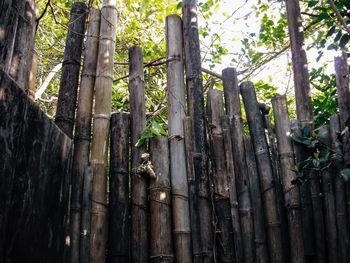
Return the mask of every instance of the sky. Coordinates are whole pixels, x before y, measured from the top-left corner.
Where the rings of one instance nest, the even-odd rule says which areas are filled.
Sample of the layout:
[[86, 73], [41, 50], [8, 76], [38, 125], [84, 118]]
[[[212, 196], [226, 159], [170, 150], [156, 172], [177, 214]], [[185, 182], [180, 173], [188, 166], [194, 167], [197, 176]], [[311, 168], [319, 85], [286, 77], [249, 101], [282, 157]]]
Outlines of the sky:
[[[220, 35], [225, 47], [231, 52], [236, 52], [242, 48], [241, 40], [244, 38], [247, 32], [251, 33], [252, 32], [259, 33], [260, 23], [253, 10], [252, 6], [257, 3], [257, 0], [221, 0], [220, 5], [218, 9], [208, 22], [212, 34], [216, 33]], [[252, 81], [256, 81], [263, 80], [270, 83], [278, 88], [278, 92], [282, 94], [293, 89], [293, 82], [291, 70], [288, 70], [288, 64], [291, 60], [291, 55], [289, 51], [271, 62], [260, 72], [252, 78]], [[307, 50], [307, 54], [309, 65], [309, 69], [313, 67], [318, 67], [321, 65], [325, 67], [328, 75], [334, 73], [333, 59], [337, 54], [335, 51], [325, 50], [322, 58], [318, 63], [316, 60], [318, 54], [316, 49]], [[235, 63], [232, 63], [232, 55], [226, 55], [220, 65], [216, 65], [214, 69], [217, 73], [221, 73], [222, 69], [228, 66], [235, 66]], [[199, 23], [200, 26], [205, 26], [205, 21], [200, 18]], [[229, 20], [224, 14], [234, 14]], [[210, 45], [209, 37], [204, 44]], [[208, 64], [204, 63], [204, 67], [208, 67]]]

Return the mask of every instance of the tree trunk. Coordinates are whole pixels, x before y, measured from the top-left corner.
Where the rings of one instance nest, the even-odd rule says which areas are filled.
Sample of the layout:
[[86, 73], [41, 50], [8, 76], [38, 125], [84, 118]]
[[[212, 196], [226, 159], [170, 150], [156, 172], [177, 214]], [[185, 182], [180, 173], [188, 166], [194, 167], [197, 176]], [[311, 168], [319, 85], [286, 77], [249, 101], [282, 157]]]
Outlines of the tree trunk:
[[147, 186], [147, 177], [137, 174], [136, 170], [141, 163], [141, 156], [146, 150], [145, 145], [138, 147], [135, 146], [142, 133], [146, 127], [145, 104], [144, 78], [143, 63], [142, 50], [140, 47], [134, 46], [129, 49], [129, 94], [130, 102], [131, 124], [131, 185], [132, 189], [131, 198], [131, 252], [132, 262], [147, 262], [149, 258], [148, 255], [148, 213]]
[[276, 195], [276, 191], [274, 183], [274, 177], [269, 156], [268, 148], [264, 131], [263, 120], [258, 104], [255, 91], [252, 83], [248, 82], [241, 83], [241, 92], [245, 108], [250, 131], [254, 147], [258, 169], [260, 176], [260, 182], [264, 207], [268, 236], [270, 257], [270, 262], [283, 262], [282, 249], [282, 241], [280, 225], [280, 219], [278, 213]]
[[68, 29], [64, 54], [62, 71], [57, 105], [55, 121], [56, 125], [71, 138], [73, 137], [73, 131], [75, 116], [75, 112], [77, 100], [77, 95], [79, 80], [79, 73], [81, 65], [81, 57], [84, 37], [87, 8], [85, 4], [81, 2], [75, 2], [72, 7]]
[[230, 119], [231, 137], [233, 152], [237, 189], [238, 193], [238, 200], [243, 241], [244, 254], [245, 262], [255, 262], [254, 226], [253, 221], [252, 206], [250, 197], [249, 180], [246, 162], [243, 135], [243, 128], [240, 105], [239, 90], [236, 71], [232, 68], [228, 68], [222, 71], [226, 105], [227, 113]]
[[108, 263], [125, 263], [129, 262], [129, 159], [129, 148], [130, 126], [130, 113], [115, 113], [111, 115], [110, 144], [110, 164], [109, 187], [109, 211], [108, 244]]
[[106, 159], [108, 147], [108, 140], [111, 109], [111, 105], [114, 59], [117, 16], [116, 0], [104, 0], [101, 12], [100, 40], [99, 47], [95, 86], [95, 103], [93, 133], [91, 151], [91, 165], [93, 169], [94, 178], [93, 181], [91, 219], [91, 231], [90, 246], [91, 244], [90, 257], [91, 263], [105, 262], [106, 252], [107, 230], [107, 192]]
[[72, 170], [72, 183], [71, 206], [70, 222], [71, 228], [70, 240], [71, 248], [71, 262], [79, 262], [79, 245], [81, 233], [81, 215], [82, 211], [81, 207], [84, 176], [84, 172], [89, 163], [90, 150], [92, 109], [94, 88], [96, 73], [98, 46], [98, 41], [100, 22], [100, 11], [92, 8], [90, 15], [90, 21], [84, 58], [84, 63], [79, 94], [77, 112], [74, 141], [74, 152]]
[[187, 86], [188, 102], [188, 114], [191, 118], [193, 127], [194, 141], [194, 166], [196, 186], [197, 202], [196, 206], [200, 207], [200, 214], [197, 218], [199, 227], [199, 235], [193, 235], [194, 262], [212, 262], [213, 258], [213, 238], [214, 236], [212, 222], [213, 221], [211, 195], [208, 170], [207, 149], [204, 109], [203, 87], [201, 71], [201, 64], [199, 40], [198, 28], [197, 5], [197, 0], [184, 0], [182, 5], [184, 25], [183, 26], [185, 59]]
[[153, 166], [156, 177], [155, 179], [150, 179], [150, 220], [151, 224], [150, 229], [150, 263], [166, 263], [174, 262], [171, 225], [172, 225], [171, 218], [171, 194], [169, 166], [169, 162], [168, 137], [155, 137], [150, 140], [150, 146], [151, 162]]
[[170, 151], [171, 179], [172, 193], [173, 227], [175, 250], [175, 256], [176, 262], [180, 263], [192, 262], [191, 245], [190, 213], [189, 211], [188, 190], [186, 164], [184, 133], [184, 129], [185, 107], [186, 103], [185, 98], [184, 73], [182, 21], [180, 17], [175, 15], [169, 15], [166, 19], [167, 57], [177, 59], [167, 64], [167, 86], [168, 112]]
[[304, 250], [302, 234], [302, 219], [300, 206], [299, 191], [298, 187], [292, 183], [295, 176], [293, 169], [294, 165], [295, 167], [292, 143], [290, 137], [291, 132], [290, 128], [290, 124], [287, 107], [287, 101], [285, 96], [275, 96], [272, 100], [273, 109], [277, 139], [281, 170], [281, 176], [282, 176], [285, 205], [287, 212], [289, 231], [291, 262], [304, 262]]

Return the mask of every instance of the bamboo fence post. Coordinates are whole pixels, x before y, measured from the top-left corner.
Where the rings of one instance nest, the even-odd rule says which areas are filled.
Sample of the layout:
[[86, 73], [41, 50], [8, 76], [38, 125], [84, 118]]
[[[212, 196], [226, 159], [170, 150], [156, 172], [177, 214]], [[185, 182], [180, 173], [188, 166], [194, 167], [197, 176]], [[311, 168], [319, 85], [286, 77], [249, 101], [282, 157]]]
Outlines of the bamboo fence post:
[[282, 243], [282, 239], [280, 225], [280, 219], [278, 214], [278, 210], [276, 196], [276, 191], [274, 183], [274, 177], [269, 156], [267, 144], [264, 129], [262, 116], [258, 104], [255, 91], [251, 82], [243, 82], [240, 87], [246, 112], [249, 128], [252, 138], [259, 173], [261, 190], [264, 207], [265, 217], [267, 228], [270, 257], [271, 262], [283, 262]]
[[111, 110], [111, 104], [114, 60], [117, 16], [117, 0], [104, 0], [101, 13], [100, 38], [95, 85], [95, 103], [93, 133], [91, 151], [91, 159], [90, 163], [93, 168], [94, 177], [93, 181], [91, 219], [90, 258], [92, 263], [105, 262], [106, 252], [107, 228], [107, 191], [106, 160], [108, 144], [109, 125]]
[[98, 45], [98, 41], [100, 22], [100, 11], [95, 9], [91, 9], [88, 36], [86, 40], [86, 49], [84, 57], [84, 63], [79, 93], [78, 102], [76, 121], [74, 140], [74, 150], [72, 170], [72, 185], [71, 204], [70, 225], [71, 231], [70, 235], [71, 253], [71, 262], [79, 262], [79, 242], [81, 234], [81, 218], [82, 208], [81, 204], [82, 200], [83, 183], [84, 171], [89, 164], [91, 133], [91, 123], [92, 113], [93, 95], [97, 62]]
[[291, 132], [290, 127], [290, 122], [287, 107], [287, 101], [285, 96], [274, 96], [272, 100], [273, 109], [277, 139], [281, 170], [281, 176], [282, 176], [285, 205], [287, 212], [289, 231], [291, 262], [305, 262], [304, 255], [304, 251], [302, 233], [302, 219], [300, 206], [299, 191], [298, 187], [292, 184], [292, 180], [296, 176], [292, 169], [295, 164], [294, 161], [293, 148], [290, 136]]
[[36, 50], [34, 48], [33, 50], [33, 56], [30, 71], [28, 87], [27, 92], [28, 96], [33, 100], [35, 100], [36, 84], [36, 78], [38, 66], [38, 55]]
[[[185, 117], [184, 122], [184, 129], [185, 145], [186, 159], [187, 175], [189, 198], [190, 214], [191, 230], [191, 234], [192, 240], [196, 240], [199, 242], [192, 242], [193, 255], [200, 252], [201, 244], [200, 233], [198, 217], [199, 215], [198, 198], [196, 192], [196, 185], [195, 174], [194, 161], [193, 163], [194, 157], [193, 158], [194, 150], [194, 138], [192, 126], [192, 121], [190, 117]], [[193, 258], [193, 261], [198, 262], [197, 258]]]
[[[347, 212], [345, 189], [345, 183], [340, 176], [339, 171], [343, 168], [342, 158], [335, 163], [335, 168], [337, 169], [336, 174], [334, 179], [335, 183], [335, 206], [336, 212], [337, 234], [338, 238], [339, 258], [339, 262], [342, 263], [348, 262], [349, 258], [349, 229], [347, 222], [346, 212]], [[342, 155], [341, 143], [338, 136], [341, 130], [340, 126], [339, 115], [333, 115], [330, 119], [330, 133], [332, 144], [332, 150], [335, 151], [340, 158]]]
[[23, 8], [19, 9], [20, 14], [19, 14], [15, 41], [14, 43], [13, 50], [9, 72], [11, 76], [25, 92], [28, 88], [29, 79], [34, 47], [34, 40], [36, 23], [35, 0], [24, 0], [22, 5], [24, 5]]
[[193, 253], [196, 261], [211, 262], [213, 259], [213, 238], [214, 236], [212, 223], [213, 219], [212, 214], [213, 206], [212, 208], [211, 193], [209, 179], [207, 153], [207, 148], [204, 109], [204, 102], [200, 51], [199, 36], [198, 31], [197, 0], [183, 0], [182, 8], [183, 16], [183, 24], [184, 46], [186, 74], [188, 98], [188, 114], [192, 120], [194, 139], [194, 162], [197, 197], [197, 202], [196, 206], [200, 207], [200, 216], [197, 217], [199, 225], [199, 235], [194, 235], [192, 240], [194, 249], [199, 246], [200, 250], [194, 250]]
[[[336, 83], [338, 98], [339, 110], [340, 128], [343, 132], [346, 126], [345, 123], [350, 116], [350, 86], [349, 67], [347, 61], [347, 54], [343, 51], [341, 56], [335, 57], [335, 67]], [[342, 141], [343, 162], [345, 167], [350, 167], [350, 132], [348, 131], [343, 134]], [[348, 225], [350, 222], [350, 183], [346, 183], [347, 209], [347, 215]]]
[[254, 226], [249, 185], [249, 180], [246, 162], [243, 135], [243, 127], [241, 113], [239, 94], [239, 90], [236, 70], [233, 68], [227, 68], [222, 71], [227, 114], [229, 117], [230, 121], [232, 148], [234, 148], [233, 154], [238, 196], [241, 227], [242, 232], [244, 255], [245, 262], [255, 262]]
[[78, 87], [81, 58], [84, 37], [87, 8], [85, 4], [81, 2], [75, 2], [73, 5], [70, 16], [70, 21], [68, 25], [68, 30], [65, 47], [60, 85], [55, 120], [56, 125], [71, 138], [73, 137], [73, 131]]
[[134, 46], [129, 49], [129, 94], [130, 102], [131, 124], [131, 167], [132, 171], [131, 178], [131, 188], [132, 186], [131, 200], [131, 262], [145, 262], [149, 259], [148, 254], [148, 211], [147, 188], [147, 178], [144, 176], [140, 176], [136, 171], [141, 163], [141, 155], [146, 151], [145, 146], [137, 147], [135, 146], [142, 133], [146, 127], [145, 102], [144, 79], [142, 48]]
[[153, 166], [156, 177], [155, 179], [150, 179], [150, 186], [149, 190], [150, 194], [150, 223], [151, 221], [150, 230], [150, 262], [158, 263], [163, 262], [174, 262], [174, 257], [172, 239], [172, 233], [171, 229], [172, 224], [171, 215], [171, 187], [170, 183], [169, 160], [168, 137], [155, 137], [150, 139], [150, 146], [151, 162]]
[[108, 236], [108, 255], [107, 262], [112, 263], [121, 262], [125, 263], [129, 262], [129, 155], [130, 117], [129, 113], [120, 112], [111, 115], [110, 142], [110, 163], [109, 186], [109, 213]]
[[15, 41], [18, 23], [19, 10], [23, 8], [25, 2], [22, 0], [3, 0], [2, 3], [2, 7], [0, 10], [0, 26], [4, 31], [5, 37], [0, 38], [0, 68], [8, 73], [11, 61], [13, 50], [14, 43]]
[[81, 226], [80, 249], [80, 261], [78, 262], [85, 263], [90, 263], [90, 236], [91, 230], [90, 232], [91, 212], [91, 194], [92, 190], [93, 172], [92, 168], [89, 166], [84, 169], [84, 171], [82, 197], [82, 204], [81, 223], [80, 228]]
[[219, 262], [232, 262], [234, 259], [234, 253], [233, 249], [234, 247], [232, 219], [230, 211], [230, 195], [228, 181], [228, 176], [226, 166], [225, 151], [223, 133], [221, 125], [221, 119], [224, 115], [223, 92], [215, 89], [208, 90], [208, 111], [207, 111], [209, 123], [208, 124], [209, 128], [211, 156], [213, 179], [214, 203], [217, 221], [215, 228], [216, 236], [215, 242], [217, 254], [216, 257]]
[[246, 160], [249, 179], [250, 188], [253, 211], [255, 238], [256, 257], [258, 262], [265, 263], [269, 262], [268, 249], [265, 226], [264, 214], [263, 206], [261, 198], [261, 194], [259, 180], [259, 176], [253, 147], [250, 136], [244, 136], [244, 141]]
[[[334, 175], [337, 176], [337, 173], [333, 173], [329, 168], [323, 170], [320, 174], [322, 177], [322, 193], [324, 197], [323, 199], [325, 220], [325, 232], [327, 244], [327, 252], [328, 262], [333, 263], [338, 262], [338, 252], [337, 235], [336, 211], [335, 204], [334, 179]], [[330, 150], [331, 145], [330, 138], [330, 129], [329, 125], [325, 125], [320, 127], [318, 131], [318, 135], [320, 139], [320, 142], [327, 146]]]
[[234, 250], [234, 258], [236, 262], [242, 262], [244, 259], [243, 242], [239, 212], [238, 198], [237, 193], [236, 177], [234, 169], [234, 162], [231, 135], [229, 124], [229, 116], [225, 115], [221, 117], [221, 122], [223, 135], [225, 154], [227, 174], [228, 186], [229, 192], [231, 217], [233, 234]]
[[191, 235], [187, 177], [186, 164], [184, 133], [184, 122], [186, 106], [185, 96], [184, 75], [183, 46], [182, 21], [180, 17], [176, 15], [171, 15], [166, 18], [166, 31], [167, 53], [167, 58], [176, 58], [176, 60], [172, 61], [167, 64], [167, 87], [168, 109], [169, 136], [170, 146], [170, 161], [172, 194], [173, 228], [175, 248], [175, 261], [181, 263], [192, 262], [191, 247]]

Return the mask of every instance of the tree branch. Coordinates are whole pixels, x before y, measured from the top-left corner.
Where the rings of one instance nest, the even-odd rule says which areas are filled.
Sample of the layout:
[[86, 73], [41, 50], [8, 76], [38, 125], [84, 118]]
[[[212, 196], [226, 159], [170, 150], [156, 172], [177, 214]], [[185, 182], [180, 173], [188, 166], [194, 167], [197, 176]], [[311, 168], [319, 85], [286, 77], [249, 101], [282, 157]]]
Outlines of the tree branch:
[[339, 11], [336, 6], [333, 0], [328, 0], [328, 2], [331, 8], [337, 17], [339, 21], [343, 27], [347, 32], [350, 36], [350, 28], [348, 27], [346, 22], [344, 18]]

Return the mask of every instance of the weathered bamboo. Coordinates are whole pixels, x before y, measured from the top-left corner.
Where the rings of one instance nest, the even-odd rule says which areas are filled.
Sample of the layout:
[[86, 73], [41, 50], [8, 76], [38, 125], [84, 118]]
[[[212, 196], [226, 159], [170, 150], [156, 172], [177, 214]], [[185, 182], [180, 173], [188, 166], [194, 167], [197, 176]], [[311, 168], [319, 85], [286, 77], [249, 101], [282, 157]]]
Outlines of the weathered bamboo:
[[227, 113], [229, 117], [230, 121], [232, 148], [234, 148], [233, 154], [238, 196], [238, 200], [243, 242], [244, 254], [245, 262], [254, 262], [255, 260], [254, 227], [251, 201], [250, 197], [249, 180], [246, 163], [243, 136], [243, 125], [242, 121], [237, 76], [235, 69], [231, 68], [228, 68], [222, 71], [225, 96]]
[[166, 18], [166, 28], [167, 58], [177, 58], [167, 64], [167, 87], [168, 109], [169, 136], [170, 146], [170, 157], [172, 196], [172, 204], [173, 228], [175, 248], [175, 256], [176, 262], [192, 262], [191, 247], [190, 217], [188, 195], [188, 190], [186, 164], [184, 133], [184, 121], [186, 108], [184, 78], [183, 46], [182, 31], [182, 21], [180, 17], [176, 15], [171, 15]]
[[21, 13], [19, 10], [18, 22], [16, 34], [16, 38], [14, 43], [13, 50], [9, 72], [11, 76], [18, 84], [23, 90], [27, 90], [30, 74], [30, 70], [32, 62], [33, 53], [34, 47], [34, 39], [36, 23], [35, 2], [34, 0], [24, 0], [24, 7]]
[[341, 130], [340, 125], [339, 119], [339, 115], [333, 115], [330, 119], [330, 133], [332, 144], [332, 150], [335, 151], [339, 158], [336, 162], [334, 168], [337, 169], [334, 177], [335, 185], [335, 206], [336, 212], [337, 234], [338, 238], [339, 258], [339, 262], [342, 263], [348, 262], [350, 257], [349, 252], [349, 228], [347, 224], [346, 209], [345, 181], [340, 177], [339, 172], [343, 167], [342, 158], [340, 158], [342, 155], [341, 143], [338, 136]]
[[149, 187], [150, 195], [150, 223], [151, 221], [150, 230], [150, 262], [161, 263], [174, 262], [174, 258], [171, 225], [171, 194], [169, 164], [169, 160], [168, 137], [155, 137], [150, 140], [150, 147], [151, 161], [156, 177], [155, 179], [150, 179], [150, 189]]
[[267, 228], [270, 257], [270, 262], [283, 262], [282, 249], [282, 241], [280, 225], [280, 217], [279, 219], [273, 173], [269, 156], [267, 144], [264, 129], [262, 116], [258, 104], [255, 91], [252, 83], [248, 82], [243, 82], [240, 87], [245, 107], [246, 113], [255, 153], [259, 174], [261, 191], [264, 207], [265, 217]]
[[302, 127], [306, 125], [312, 125], [313, 116], [312, 111], [312, 106], [310, 88], [309, 75], [307, 65], [308, 64], [305, 49], [304, 34], [301, 15], [300, 8], [298, 0], [289, 0], [285, 2], [287, 11], [287, 15], [289, 34], [291, 46], [293, 67], [295, 94], [296, 105], [297, 115]]
[[[311, 181], [307, 180], [299, 187], [300, 191], [300, 199], [302, 215], [302, 227], [304, 248], [304, 252], [305, 256], [311, 260], [311, 257], [315, 256], [316, 252], [316, 246], [314, 228], [313, 221], [314, 223], [310, 187], [310, 182]], [[304, 160], [306, 154], [303, 145], [299, 144], [300, 143], [293, 142], [293, 146], [295, 157], [296, 164]], [[291, 133], [297, 135], [301, 135], [300, 124], [298, 120], [291, 120]]]
[[228, 187], [230, 200], [230, 206], [232, 226], [233, 233], [234, 251], [234, 258], [236, 262], [243, 262], [244, 258], [243, 244], [242, 237], [241, 224], [239, 214], [239, 209], [238, 202], [236, 181], [236, 177], [234, 169], [234, 163], [232, 143], [229, 122], [229, 117], [225, 114], [221, 119], [222, 130], [224, 143], [226, 164], [226, 170], [228, 183]]
[[131, 185], [132, 189], [131, 198], [131, 258], [132, 262], [145, 262], [149, 259], [148, 254], [148, 224], [147, 213], [148, 209], [147, 190], [147, 177], [137, 174], [136, 170], [141, 163], [141, 156], [145, 151], [145, 146], [137, 147], [135, 146], [143, 131], [146, 127], [145, 102], [144, 79], [143, 65], [142, 48], [134, 46], [129, 49], [129, 93], [131, 120], [131, 167], [132, 171], [131, 178]]
[[230, 212], [230, 197], [227, 171], [226, 167], [225, 152], [223, 133], [221, 125], [221, 119], [224, 115], [223, 92], [218, 90], [212, 89], [208, 91], [208, 100], [207, 98], [208, 108], [207, 113], [210, 138], [211, 160], [211, 165], [213, 172], [213, 186], [215, 211], [217, 220], [216, 231], [216, 237], [215, 242], [217, 255], [216, 256], [218, 262], [232, 262], [234, 259], [234, 253], [233, 248], [234, 248], [232, 219]]
[[[338, 261], [337, 227], [336, 218], [335, 198], [334, 185], [334, 174], [337, 176], [337, 173], [335, 173], [330, 169], [324, 169], [320, 174], [322, 177], [322, 188], [323, 200], [325, 228], [325, 233], [327, 244], [327, 252], [328, 262], [333, 263], [339, 262]], [[329, 148], [331, 147], [330, 136], [330, 130], [329, 125], [324, 125], [319, 128], [318, 133], [319, 138], [321, 143], [325, 145]]]
[[291, 262], [305, 262], [304, 255], [304, 250], [302, 234], [302, 219], [300, 206], [299, 191], [298, 187], [292, 184], [295, 174], [292, 169], [295, 165], [292, 144], [290, 136], [291, 135], [290, 124], [287, 107], [287, 101], [285, 96], [276, 96], [272, 98], [273, 111], [274, 115], [279, 157], [280, 159], [281, 173], [283, 184], [284, 197], [288, 220], [290, 244], [290, 256]]
[[[335, 70], [338, 102], [339, 106], [340, 128], [343, 132], [346, 126], [345, 122], [349, 119], [350, 115], [350, 86], [349, 67], [347, 61], [347, 54], [343, 51], [342, 55], [335, 58]], [[343, 163], [345, 167], [350, 167], [350, 132], [346, 130], [345, 131], [342, 137], [342, 145], [343, 159]], [[348, 224], [350, 223], [350, 183], [347, 183], [346, 186], [347, 206], [347, 210]]]
[[193, 244], [198, 243], [198, 245], [193, 245], [194, 249], [198, 247], [201, 249], [193, 251], [195, 263], [198, 260], [202, 262], [211, 262], [213, 259], [213, 228], [212, 223], [213, 219], [212, 214], [212, 206], [208, 171], [207, 148], [204, 109], [203, 86], [202, 79], [200, 49], [198, 29], [197, 4], [197, 0], [184, 0], [182, 5], [183, 17], [183, 24], [184, 46], [187, 85], [188, 105], [188, 114], [191, 118], [193, 127], [194, 139], [194, 162], [197, 197], [197, 202], [196, 206], [200, 207], [200, 215], [197, 217], [199, 225], [199, 236], [194, 235], [192, 240]]
[[74, 141], [74, 152], [72, 170], [72, 184], [71, 207], [70, 221], [71, 231], [70, 235], [71, 253], [71, 262], [79, 262], [79, 243], [81, 232], [81, 228], [80, 224], [82, 211], [81, 208], [84, 171], [89, 164], [91, 133], [91, 123], [92, 113], [93, 95], [97, 62], [98, 45], [98, 41], [100, 22], [100, 11], [91, 8], [88, 36], [86, 40], [86, 46], [84, 58], [84, 63], [79, 93], [77, 112]]
[[108, 236], [108, 255], [107, 262], [111, 263], [122, 262], [126, 263], [129, 262], [129, 147], [130, 125], [130, 113], [115, 113], [111, 115], [110, 140], [110, 163], [109, 186], [109, 213]]
[[2, 36], [4, 36], [0, 38], [0, 68], [8, 73], [11, 63], [12, 56], [13, 52], [14, 43], [16, 38], [16, 34], [18, 25], [18, 18], [21, 12], [24, 8], [25, 1], [21, 0], [3, 0], [2, 3], [2, 8], [0, 8], [0, 26], [3, 30]]
[[265, 221], [263, 216], [264, 212], [261, 198], [261, 194], [258, 173], [254, 151], [250, 136], [244, 136], [244, 142], [246, 159], [247, 167], [249, 178], [250, 190], [252, 203], [254, 223], [255, 241], [255, 245], [257, 262], [265, 263], [269, 262], [268, 249], [265, 226]]
[[[188, 184], [189, 202], [190, 212], [191, 234], [192, 240], [198, 240], [199, 242], [192, 242], [193, 249], [193, 253], [200, 251], [201, 246], [200, 241], [200, 234], [199, 223], [198, 218], [199, 214], [198, 200], [196, 192], [196, 187], [194, 161], [193, 155], [194, 153], [193, 139], [194, 137], [192, 127], [192, 121], [190, 117], [185, 117], [184, 122], [184, 128], [185, 148], [186, 156], [187, 178]], [[193, 259], [195, 262], [196, 258]]]
[[93, 172], [92, 168], [89, 166], [85, 168], [84, 173], [83, 181], [82, 200], [81, 226], [80, 249], [80, 255], [79, 262], [84, 263], [90, 263], [90, 237], [91, 207], [91, 194], [92, 190]]
[[94, 177], [93, 181], [91, 219], [91, 234], [90, 243], [91, 247], [90, 254], [90, 259], [92, 263], [105, 262], [106, 251], [107, 229], [107, 192], [106, 160], [108, 145], [109, 125], [111, 110], [111, 105], [114, 59], [117, 16], [117, 0], [104, 0], [101, 12], [100, 39], [98, 57], [95, 86], [95, 101], [93, 133], [91, 151], [91, 159], [90, 163], [93, 168]]
[[87, 6], [81, 2], [75, 2], [73, 5], [70, 16], [70, 21], [68, 25], [68, 31], [66, 41], [60, 85], [55, 120], [56, 125], [71, 138], [73, 137], [73, 131], [78, 87], [79, 81], [79, 75], [85, 29], [85, 25]]

